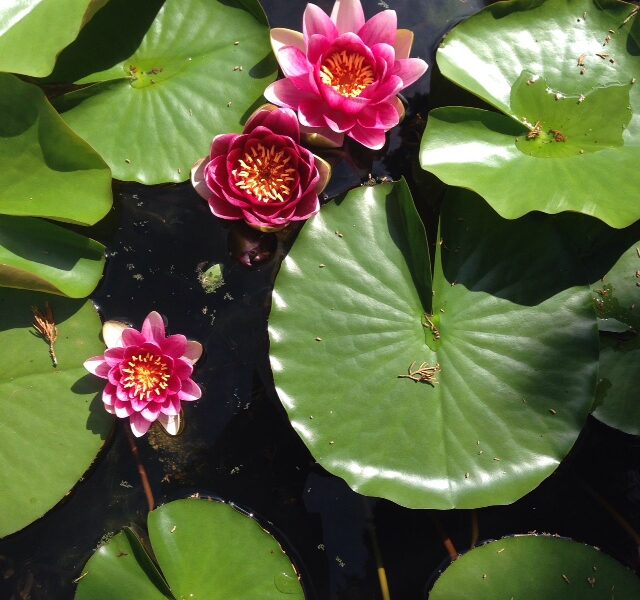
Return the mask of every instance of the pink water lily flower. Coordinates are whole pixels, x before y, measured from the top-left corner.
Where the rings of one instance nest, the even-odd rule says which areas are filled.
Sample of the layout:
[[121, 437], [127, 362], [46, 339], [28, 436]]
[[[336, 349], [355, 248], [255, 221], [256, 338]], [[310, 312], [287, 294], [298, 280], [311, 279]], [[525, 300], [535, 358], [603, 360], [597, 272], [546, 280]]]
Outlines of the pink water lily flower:
[[277, 27], [271, 31], [272, 47], [285, 78], [270, 85], [264, 93], [267, 100], [277, 105], [295, 110], [305, 133], [310, 133], [327, 145], [341, 145], [345, 134], [368, 148], [379, 149], [385, 144], [385, 133], [399, 122], [404, 113], [404, 108], [397, 94], [424, 74], [428, 66], [422, 59], [408, 57], [414, 37], [411, 31], [397, 28], [397, 18], [395, 10], [384, 10], [366, 21], [360, 0], [336, 0], [330, 17], [316, 5], [308, 4], [304, 12], [302, 33]]
[[236, 220], [242, 219], [253, 228], [263, 231], [278, 231], [291, 222], [307, 219], [319, 210], [319, 194], [327, 185], [330, 175], [330, 168], [327, 163], [300, 145], [300, 128], [295, 114], [292, 110], [264, 104], [247, 121], [242, 134], [222, 134], [214, 138], [209, 157], [198, 161], [192, 170], [192, 183], [195, 189], [208, 203], [213, 214], [223, 219]]
[[103, 327], [103, 336], [107, 349], [103, 355], [90, 358], [83, 365], [92, 374], [107, 380], [102, 396], [105, 409], [120, 418], [129, 418], [131, 430], [138, 437], [144, 435], [156, 419], [167, 432], [173, 435], [177, 434], [180, 424], [181, 402], [198, 400], [201, 396], [201, 390], [190, 377], [195, 363], [201, 356], [203, 349], [200, 343], [188, 340], [182, 334], [166, 336], [163, 318], [156, 312], [151, 312], [144, 321], [141, 332], [117, 321], [106, 321]]

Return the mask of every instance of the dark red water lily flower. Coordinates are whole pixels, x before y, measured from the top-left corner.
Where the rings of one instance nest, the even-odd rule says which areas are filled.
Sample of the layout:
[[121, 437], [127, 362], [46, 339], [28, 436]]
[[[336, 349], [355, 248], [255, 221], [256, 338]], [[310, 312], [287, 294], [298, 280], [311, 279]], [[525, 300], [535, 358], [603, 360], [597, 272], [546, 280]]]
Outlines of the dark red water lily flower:
[[207, 201], [213, 214], [223, 219], [237, 220], [242, 219], [252, 227], [264, 231], [278, 231], [291, 222], [307, 219], [319, 210], [318, 194], [325, 188], [330, 176], [330, 168], [327, 163], [300, 145], [300, 130], [296, 114], [291, 109], [281, 109], [271, 105], [265, 105], [257, 110], [248, 120], [242, 134], [222, 134], [214, 138], [209, 157], [197, 162], [192, 171], [192, 183], [197, 192]]

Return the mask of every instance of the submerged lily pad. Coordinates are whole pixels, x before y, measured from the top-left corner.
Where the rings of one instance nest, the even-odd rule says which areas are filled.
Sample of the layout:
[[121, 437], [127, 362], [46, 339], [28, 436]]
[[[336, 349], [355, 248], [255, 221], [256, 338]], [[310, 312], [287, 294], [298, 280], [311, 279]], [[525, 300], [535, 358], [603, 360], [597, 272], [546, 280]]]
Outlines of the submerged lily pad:
[[107, 0], [16, 0], [3, 3], [0, 7], [0, 71], [19, 73], [39, 77], [48, 75], [52, 70], [57, 54], [66, 46], [74, 40], [81, 28]]
[[597, 549], [568, 539], [548, 536], [522, 535], [495, 541], [476, 548], [460, 557], [448, 567], [436, 582], [429, 595], [429, 600], [494, 600], [498, 598], [524, 600], [554, 599], [577, 600], [591, 599], [596, 600], [630, 600], [640, 597], [640, 579], [630, 570]]
[[320, 464], [362, 494], [385, 497], [405, 506], [427, 508], [472, 507], [513, 502], [535, 487], [555, 469], [574, 443], [591, 407], [595, 390], [598, 353], [597, 330], [588, 288], [577, 281], [577, 262], [567, 252], [550, 216], [534, 215], [514, 221], [502, 220], [479, 198], [463, 192], [446, 198], [440, 224], [441, 235], [431, 284], [426, 238], [405, 183], [353, 189], [342, 202], [331, 204], [306, 223], [277, 276], [269, 325], [271, 362], [276, 388], [293, 426]]
[[622, 326], [619, 331], [623, 335], [616, 336], [609, 333], [601, 333], [600, 365], [596, 407], [592, 415], [608, 425], [630, 434], [640, 435], [640, 395], [637, 388], [640, 368], [640, 240], [626, 250], [607, 274], [599, 281], [591, 284], [597, 313], [608, 332], [612, 329], [608, 324], [612, 321]]
[[[104, 411], [98, 395], [101, 383], [87, 375], [82, 362], [89, 356], [99, 354], [104, 349], [99, 337], [101, 325], [99, 317], [90, 302], [84, 303], [47, 295], [8, 289], [0, 289], [0, 397], [3, 408], [3, 417], [0, 422], [0, 536], [5, 536], [22, 528], [43, 515], [67, 494], [90, 466], [112, 427], [113, 418]], [[53, 367], [46, 342], [38, 337], [32, 325], [32, 305], [44, 309], [45, 301], [51, 306], [58, 331], [55, 347], [58, 365]]]
[[139, 46], [131, 56], [106, 69], [80, 79], [89, 86], [66, 95], [57, 102], [66, 121], [104, 157], [117, 179], [138, 181], [149, 184], [186, 180], [194, 162], [208, 152], [212, 138], [217, 134], [240, 131], [242, 123], [261, 99], [264, 88], [275, 79], [276, 65], [271, 53], [267, 23], [257, 0], [166, 0]]
[[149, 600], [203, 598], [227, 598], [235, 600], [274, 600], [282, 598], [303, 599], [304, 593], [293, 566], [279, 544], [257, 522], [230, 506], [219, 502], [196, 499], [173, 501], [149, 513], [148, 524], [151, 545], [157, 566], [131, 530], [125, 530], [100, 547], [85, 566], [75, 596], [75, 600]]
[[446, 38], [436, 57], [443, 74], [504, 112], [504, 116], [469, 108], [443, 108], [431, 112], [421, 147], [421, 165], [447, 183], [477, 191], [504, 217], [515, 218], [535, 210], [551, 213], [574, 211], [592, 215], [615, 227], [624, 227], [640, 218], [640, 205], [635, 201], [640, 174], [634, 167], [640, 158], [640, 93], [635, 81], [640, 78], [640, 50], [630, 32], [636, 19], [629, 4], [607, 0], [550, 0], [543, 2], [518, 1], [490, 6], [454, 29]]

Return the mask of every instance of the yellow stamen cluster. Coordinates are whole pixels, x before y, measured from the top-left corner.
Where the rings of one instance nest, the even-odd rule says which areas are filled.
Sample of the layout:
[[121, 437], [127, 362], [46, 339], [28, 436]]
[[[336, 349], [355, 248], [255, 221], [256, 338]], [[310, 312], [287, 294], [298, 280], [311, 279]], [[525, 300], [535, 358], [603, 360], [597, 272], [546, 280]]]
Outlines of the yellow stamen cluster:
[[168, 386], [168, 381], [170, 377], [169, 367], [161, 357], [148, 352], [145, 354], [134, 355], [127, 364], [127, 368], [122, 368], [122, 372], [127, 376], [122, 380], [122, 384], [125, 389], [134, 388], [133, 393], [142, 400], [149, 400], [152, 392], [159, 396]]
[[266, 147], [261, 143], [257, 143], [250, 148], [238, 162], [238, 167], [232, 171], [236, 186], [265, 203], [286, 201], [291, 194], [291, 182], [295, 181], [295, 169], [289, 165], [291, 158], [285, 151], [273, 145]]
[[374, 72], [370, 65], [366, 62], [365, 57], [359, 54], [344, 50], [331, 54], [324, 62], [321, 69], [320, 76], [324, 84], [330, 86], [343, 96], [348, 97], [357, 97], [362, 94], [365, 89], [374, 82]]

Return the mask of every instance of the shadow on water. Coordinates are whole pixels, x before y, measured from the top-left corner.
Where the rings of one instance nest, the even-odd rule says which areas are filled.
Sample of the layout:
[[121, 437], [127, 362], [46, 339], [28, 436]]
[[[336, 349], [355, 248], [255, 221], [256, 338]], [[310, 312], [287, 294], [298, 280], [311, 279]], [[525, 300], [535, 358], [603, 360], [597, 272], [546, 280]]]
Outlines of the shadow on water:
[[[127, 321], [138, 327], [150, 310], [157, 310], [168, 318], [169, 330], [203, 342], [206, 351], [194, 374], [204, 391], [202, 400], [186, 407], [184, 434], [172, 439], [156, 429], [138, 442], [158, 504], [199, 491], [223, 498], [260, 516], [261, 522], [271, 524], [302, 570], [310, 600], [379, 600], [381, 596], [370, 532], [374, 525], [393, 600], [424, 600], [427, 583], [447, 556], [432, 519], [438, 519], [461, 551], [469, 547], [470, 511], [414, 511], [371, 498], [370, 509], [343, 482], [320, 469], [291, 427], [274, 391], [268, 360], [267, 318], [272, 284], [278, 262], [273, 238], [249, 239], [235, 227], [216, 219], [188, 184], [151, 187], [117, 183], [115, 209], [91, 233], [109, 248], [105, 278], [93, 298], [103, 318]], [[72, 600], [77, 576], [95, 548], [126, 525], [145, 528], [146, 500], [126, 441], [120, 426], [91, 471], [68, 498], [38, 522], [0, 542], [0, 597], [10, 600]], [[530, 530], [549, 531], [597, 545], [628, 565], [637, 566], [637, 549], [596, 502], [587, 503], [580, 484], [603, 490], [621, 513], [632, 516], [632, 525], [640, 529], [640, 442], [591, 420], [572, 454], [555, 475], [513, 506], [478, 510], [481, 539]], [[371, 178], [406, 176], [431, 237], [441, 187], [417, 166], [417, 148], [428, 109], [447, 98], [433, 99], [428, 78], [407, 90], [407, 120], [393, 133], [385, 151], [371, 154], [351, 144], [334, 153], [335, 178], [328, 192], [332, 197]], [[480, 0], [371, 0], [364, 3], [367, 17], [387, 5], [398, 12], [400, 26], [416, 31], [413, 56], [422, 56], [433, 66], [433, 53], [446, 30], [484, 5]], [[264, 0], [271, 25], [299, 29], [305, 1]], [[213, 289], [204, 285], [200, 275], [214, 265], [220, 265], [223, 284]], [[249, 270], [232, 255], [254, 257], [262, 256]], [[329, 12], [333, 1], [319, 0], [317, 4]], [[89, 385], [83, 377], [76, 385]]]

